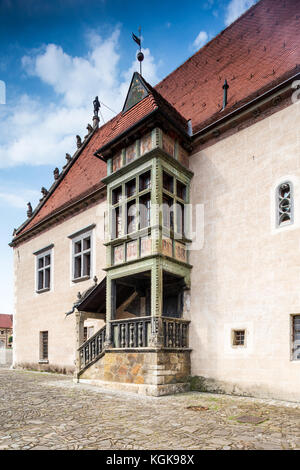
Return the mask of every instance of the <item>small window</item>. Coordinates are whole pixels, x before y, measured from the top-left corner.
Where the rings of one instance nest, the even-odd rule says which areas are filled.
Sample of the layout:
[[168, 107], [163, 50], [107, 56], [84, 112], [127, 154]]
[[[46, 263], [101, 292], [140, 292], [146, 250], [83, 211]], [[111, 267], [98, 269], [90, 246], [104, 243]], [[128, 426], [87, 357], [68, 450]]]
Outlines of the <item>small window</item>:
[[186, 186], [184, 184], [177, 180], [176, 182], [177, 192], [177, 197], [183, 200], [187, 199], [186, 198]]
[[174, 213], [173, 200], [172, 198], [165, 195], [163, 197], [163, 226], [171, 230], [174, 230]]
[[121, 201], [122, 197], [122, 186], [120, 186], [112, 191], [112, 204], [114, 205]]
[[233, 346], [245, 346], [245, 330], [234, 330], [233, 333], [233, 343], [232, 341]]
[[134, 199], [133, 201], [127, 204], [127, 234], [129, 234], [136, 231], [136, 203]]
[[278, 186], [277, 191], [277, 224], [279, 227], [287, 225], [293, 223], [293, 190], [291, 182], [284, 182]]
[[168, 192], [173, 193], [174, 187], [174, 179], [172, 176], [165, 172], [163, 172], [163, 188], [168, 191]]
[[149, 171], [145, 173], [141, 175], [140, 174], [139, 181], [139, 191], [143, 191], [150, 188], [151, 184], [151, 172]]
[[136, 192], [136, 180], [134, 179], [126, 183], [125, 187], [126, 193], [126, 197], [128, 198], [134, 196]]
[[122, 211], [121, 207], [117, 207], [112, 210], [112, 238], [117, 238], [121, 236], [122, 234]]
[[292, 316], [292, 359], [295, 360], [300, 360], [300, 315], [296, 315]]
[[177, 228], [177, 232], [182, 236], [184, 236], [185, 232], [185, 224], [184, 226], [185, 218], [185, 214], [184, 210], [185, 208], [184, 204], [177, 202], [176, 205]]
[[73, 280], [77, 280], [83, 278], [91, 276], [91, 233], [85, 233], [80, 236], [73, 239]]
[[139, 205], [140, 225], [140, 229], [142, 229], [150, 226], [151, 224], [151, 202], [150, 195], [149, 193], [139, 198]]
[[48, 331], [44, 331], [40, 332], [40, 360], [44, 361], [48, 360]]
[[37, 261], [36, 259], [37, 267], [37, 290], [38, 292], [45, 291], [50, 289], [51, 277], [51, 256], [52, 256], [50, 251], [41, 254], [37, 256]]

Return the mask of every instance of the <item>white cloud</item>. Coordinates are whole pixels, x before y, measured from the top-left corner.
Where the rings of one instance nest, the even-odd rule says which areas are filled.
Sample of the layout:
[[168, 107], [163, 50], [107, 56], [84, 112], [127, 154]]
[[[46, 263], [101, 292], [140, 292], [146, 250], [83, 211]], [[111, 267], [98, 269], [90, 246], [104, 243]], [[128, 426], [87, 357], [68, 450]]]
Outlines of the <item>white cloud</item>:
[[[95, 96], [112, 109], [118, 112], [122, 107], [128, 88], [132, 73], [139, 68], [135, 59], [128, 70], [122, 72], [119, 67], [119, 51], [120, 30], [118, 26], [111, 35], [104, 39], [96, 32], [90, 31], [87, 35], [88, 52], [85, 57], [72, 56], [68, 54], [58, 44], [49, 44], [22, 58], [22, 65], [28, 76], [36, 77], [51, 87], [58, 99], [54, 102], [47, 103], [37, 98], [33, 98], [25, 94], [19, 97], [15, 107], [1, 109], [0, 168], [24, 164], [36, 165], [45, 164], [59, 165], [63, 160], [66, 152], [71, 153], [76, 149], [76, 134], [83, 136], [87, 133], [86, 126], [92, 119], [93, 109], [92, 102]], [[149, 49], [144, 49], [145, 59], [143, 66], [143, 75], [151, 84], [155, 84], [159, 79], [157, 73], [157, 65]], [[114, 114], [102, 105], [101, 111], [105, 121], [109, 120]]]
[[25, 208], [28, 201], [34, 201], [38, 202], [38, 198], [42, 196], [40, 194], [38, 191], [30, 190], [25, 190], [20, 193], [19, 191], [18, 194], [10, 192], [0, 192], [0, 205], [4, 205], [19, 209], [23, 209], [24, 211], [24, 206]]
[[226, 10], [225, 17], [225, 23], [227, 26], [237, 19], [240, 16], [256, 2], [256, 0], [231, 0], [228, 5]]
[[204, 46], [208, 40], [208, 35], [206, 31], [200, 31], [198, 35], [194, 41], [193, 43], [193, 47], [196, 51], [197, 50]]

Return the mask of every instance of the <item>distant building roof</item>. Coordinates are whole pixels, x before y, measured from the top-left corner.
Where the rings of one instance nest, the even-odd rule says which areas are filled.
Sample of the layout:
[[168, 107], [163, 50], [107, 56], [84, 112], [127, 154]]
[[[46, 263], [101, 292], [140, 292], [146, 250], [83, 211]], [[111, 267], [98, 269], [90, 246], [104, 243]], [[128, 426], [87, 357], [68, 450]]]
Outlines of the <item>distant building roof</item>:
[[0, 314], [0, 328], [5, 328], [12, 329], [13, 327], [13, 316], [8, 314]]

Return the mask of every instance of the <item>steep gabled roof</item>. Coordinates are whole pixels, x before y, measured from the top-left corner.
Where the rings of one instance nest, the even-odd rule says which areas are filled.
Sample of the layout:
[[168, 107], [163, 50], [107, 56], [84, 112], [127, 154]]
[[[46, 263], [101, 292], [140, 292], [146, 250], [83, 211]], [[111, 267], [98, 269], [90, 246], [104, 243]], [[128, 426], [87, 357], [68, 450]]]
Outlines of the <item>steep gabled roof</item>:
[[[292, 75], [296, 73], [296, 67], [300, 62], [300, 2], [296, 0], [261, 0], [168, 76], [156, 86], [156, 90], [186, 118], [192, 120], [193, 131], [197, 131], [207, 123], [227, 114], [255, 94], [259, 94], [261, 89], [272, 88], [272, 84], [288, 74]], [[229, 86], [228, 95], [228, 107], [221, 114], [223, 94], [222, 87], [226, 78]]]
[[30, 219], [25, 222], [17, 231], [17, 236], [24, 233], [51, 214], [77, 200], [84, 195], [92, 192], [102, 186], [101, 180], [106, 176], [106, 167], [105, 163], [95, 158], [94, 154], [99, 148], [107, 144], [115, 138], [125, 132], [131, 127], [145, 117], [149, 116], [156, 110], [161, 109], [175, 120], [185, 133], [187, 129], [187, 122], [159, 93], [148, 84], [144, 80], [139, 74], [136, 74], [147, 89], [149, 94], [134, 106], [124, 113], [120, 113], [110, 121], [98, 129], [95, 129], [93, 132], [83, 144], [83, 148], [75, 153], [73, 159], [56, 184], [54, 184], [46, 198], [36, 209]]
[[0, 314], [0, 328], [5, 328], [12, 329], [13, 327], [13, 316], [8, 314]]
[[[217, 36], [157, 85], [154, 89], [142, 79], [149, 92], [144, 98], [124, 113], [120, 113], [105, 125], [94, 131], [81, 150], [76, 153], [74, 159], [61, 177], [51, 189], [49, 194], [34, 213], [32, 218], [25, 222], [17, 232], [17, 236], [25, 232], [54, 212], [101, 186], [101, 180], [106, 174], [105, 164], [94, 156], [95, 151], [102, 148], [140, 121], [160, 108], [186, 131], [187, 121], [191, 119], [194, 132], [219, 119], [287, 78], [293, 76], [300, 68], [300, 1], [290, 0], [261, 0], [236, 21]], [[227, 107], [222, 112], [223, 84], [226, 78], [229, 85]]]

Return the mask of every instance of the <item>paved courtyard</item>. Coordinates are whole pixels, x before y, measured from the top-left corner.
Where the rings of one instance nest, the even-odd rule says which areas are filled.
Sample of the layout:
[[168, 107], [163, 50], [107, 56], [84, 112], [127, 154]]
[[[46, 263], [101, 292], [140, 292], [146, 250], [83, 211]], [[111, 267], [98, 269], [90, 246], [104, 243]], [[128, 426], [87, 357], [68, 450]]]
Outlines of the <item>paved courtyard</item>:
[[[0, 369], [0, 450], [9, 449], [178, 449], [300, 449], [300, 405], [266, 400], [197, 393], [193, 393], [157, 398], [140, 397], [128, 394], [124, 395], [100, 390], [91, 386], [74, 384], [71, 378], [57, 375]], [[239, 417], [251, 415], [260, 418], [261, 424], [239, 422]]]

